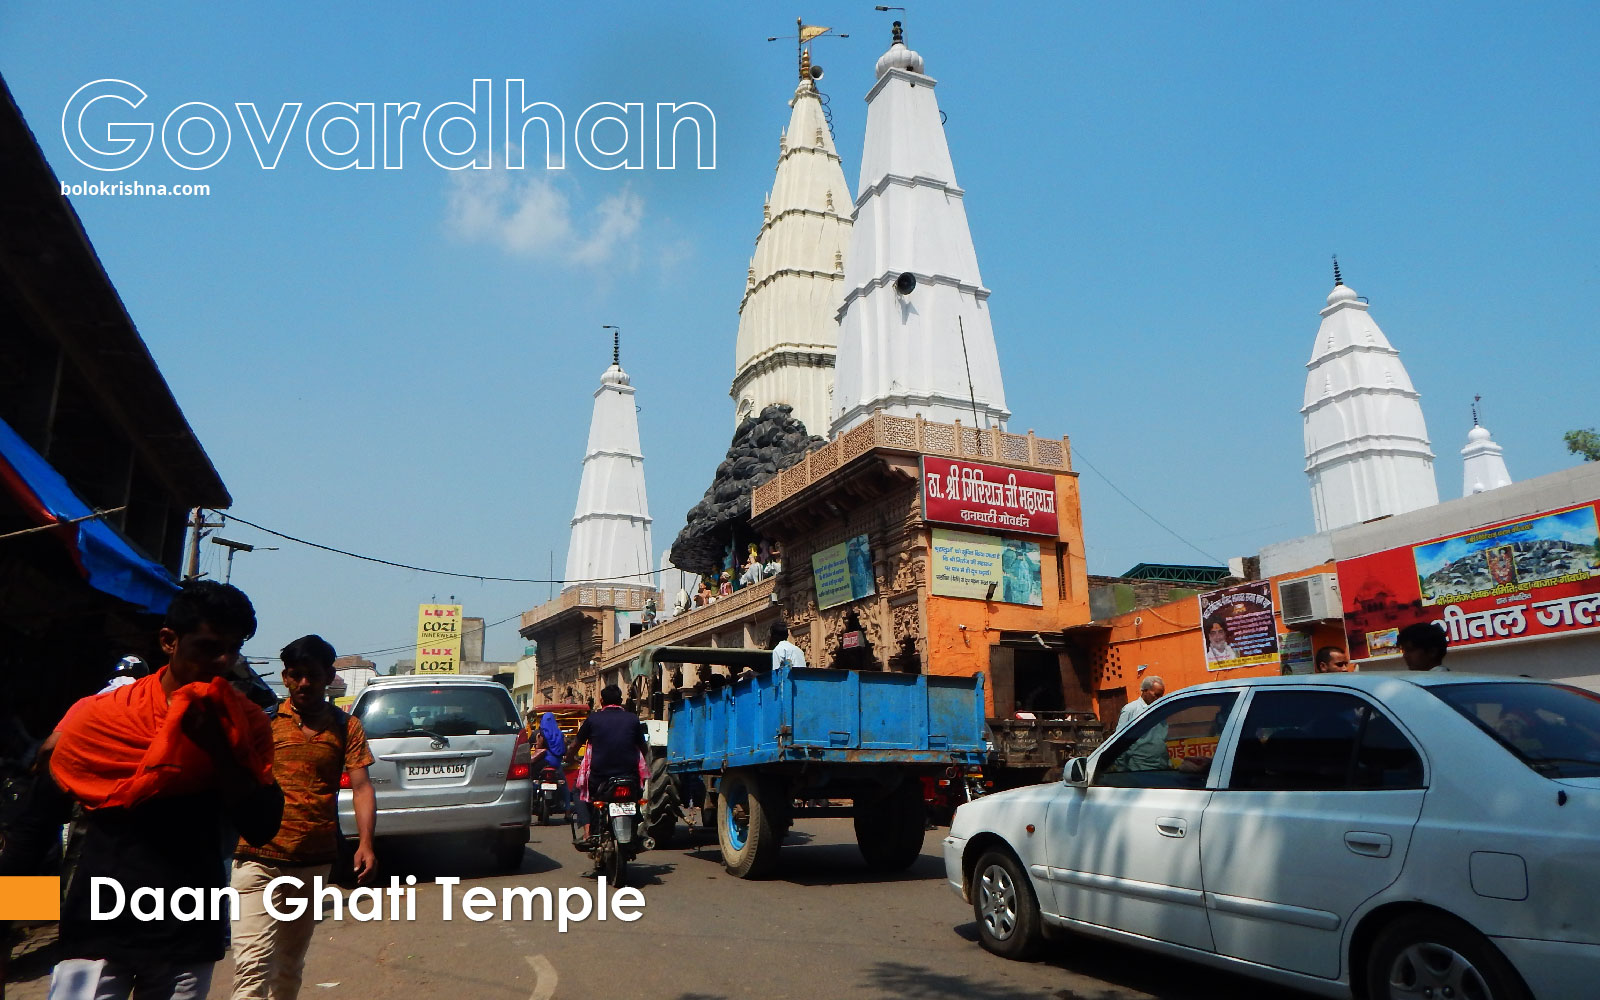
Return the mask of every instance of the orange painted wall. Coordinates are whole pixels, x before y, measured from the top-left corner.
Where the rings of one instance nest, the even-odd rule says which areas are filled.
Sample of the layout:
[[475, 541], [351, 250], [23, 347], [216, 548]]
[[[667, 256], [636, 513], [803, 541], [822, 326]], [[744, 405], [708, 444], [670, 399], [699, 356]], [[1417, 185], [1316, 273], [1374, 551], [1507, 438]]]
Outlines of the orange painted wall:
[[[1281, 672], [1278, 663], [1213, 672], [1206, 667], [1199, 625], [1199, 599], [1189, 598], [1172, 603], [1133, 611], [1106, 620], [1111, 629], [1095, 659], [1099, 666], [1096, 690], [1102, 693], [1111, 688], [1122, 688], [1130, 702], [1139, 696], [1139, 684], [1144, 676], [1161, 676], [1169, 692], [1203, 682], [1241, 676], [1275, 676]], [[1347, 646], [1342, 623], [1316, 626], [1311, 633], [1313, 650], [1329, 644], [1346, 650]], [[1333, 571], [1332, 561], [1319, 566], [1271, 577], [1275, 609], [1282, 604], [1275, 588], [1280, 582]], [[1275, 615], [1279, 634], [1289, 631], [1276, 610]], [[1107, 710], [1098, 711], [1104, 724], [1113, 725], [1116, 718], [1108, 718]]]
[[[1089, 621], [1087, 571], [1083, 551], [1082, 522], [1077, 477], [1072, 475], [1056, 475], [1058, 542], [1066, 548], [1062, 551], [1048, 538], [1040, 538], [1043, 607], [1037, 607], [931, 594], [931, 579], [924, 584], [928, 674], [958, 676], [990, 672], [990, 647], [998, 642], [1000, 630], [1054, 632]], [[986, 676], [985, 692], [987, 717], [995, 717], [994, 682]], [[923, 544], [930, 544], [931, 529], [923, 527]], [[1065, 568], [1065, 598], [1061, 586], [1063, 564]]]

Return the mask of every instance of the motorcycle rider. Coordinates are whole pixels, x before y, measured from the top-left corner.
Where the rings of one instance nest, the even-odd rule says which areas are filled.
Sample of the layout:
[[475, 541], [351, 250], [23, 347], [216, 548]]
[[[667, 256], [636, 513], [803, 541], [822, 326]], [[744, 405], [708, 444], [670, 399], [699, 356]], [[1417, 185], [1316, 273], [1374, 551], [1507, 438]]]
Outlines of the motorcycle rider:
[[569, 761], [575, 759], [585, 744], [590, 747], [586, 762], [587, 782], [580, 781], [574, 811], [579, 827], [588, 831], [588, 836], [575, 844], [580, 850], [590, 850], [596, 842], [595, 811], [591, 806], [593, 791], [608, 779], [647, 776], [644, 766], [646, 744], [644, 727], [637, 715], [624, 709], [621, 689], [612, 683], [603, 688], [600, 695], [601, 708], [587, 717], [580, 727], [567, 752]]
[[563, 772], [563, 763], [566, 751], [565, 738], [553, 713], [545, 712], [540, 715], [534, 740], [534, 748], [537, 752], [534, 762], [535, 775], [540, 775], [545, 768], [556, 770], [558, 787], [556, 797], [557, 804], [565, 807], [566, 789]]

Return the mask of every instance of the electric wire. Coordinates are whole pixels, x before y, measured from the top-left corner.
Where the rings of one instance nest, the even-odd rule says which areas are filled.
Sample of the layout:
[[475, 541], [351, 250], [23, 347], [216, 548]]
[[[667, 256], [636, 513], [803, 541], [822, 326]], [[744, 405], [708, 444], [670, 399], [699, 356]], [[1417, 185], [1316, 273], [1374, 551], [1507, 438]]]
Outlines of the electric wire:
[[[413, 650], [417, 647], [417, 643], [414, 639], [404, 644], [383, 648], [366, 650], [353, 653], [341, 653], [340, 656], [365, 656]], [[522, 612], [517, 612], [493, 622], [486, 623], [478, 628], [464, 630], [461, 634], [462, 639], [468, 635], [484, 632], [488, 629], [521, 617]], [[278, 657], [271, 657], [263, 658], [255, 656], [250, 656], [251, 661], [269, 662]]]
[[1084, 454], [1081, 447], [1075, 446], [1072, 451], [1074, 459], [1080, 459], [1124, 500], [1151, 521], [1185, 545], [1217, 564], [1226, 565], [1226, 561], [1215, 556], [1196, 545], [1168, 526], [1135, 501], [1094, 465]]
[[[424, 567], [362, 554], [312, 541], [269, 528], [221, 510], [212, 510], [216, 514], [281, 539], [324, 551], [360, 560], [415, 572], [488, 582], [498, 582], [532, 584], [565, 584], [570, 581], [562, 579], [508, 577], [450, 571]], [[653, 570], [637, 573], [603, 577], [586, 578], [576, 582], [593, 583], [633, 580], [655, 576], [660, 570]]]

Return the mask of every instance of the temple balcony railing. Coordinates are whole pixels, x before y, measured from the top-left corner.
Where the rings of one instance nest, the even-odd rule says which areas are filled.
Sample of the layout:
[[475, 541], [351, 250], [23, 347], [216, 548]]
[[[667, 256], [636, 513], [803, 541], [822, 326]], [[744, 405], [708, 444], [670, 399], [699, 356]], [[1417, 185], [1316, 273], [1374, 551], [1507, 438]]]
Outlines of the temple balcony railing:
[[770, 577], [725, 596], [719, 596], [715, 602], [700, 608], [695, 608], [666, 620], [622, 642], [609, 647], [602, 655], [602, 669], [613, 667], [630, 659], [649, 645], [699, 645], [703, 643], [694, 641], [734, 622], [748, 619], [763, 606], [771, 605], [778, 577]]
[[622, 611], [642, 611], [647, 600], [654, 598], [660, 608], [661, 595], [648, 585], [587, 584], [565, 590], [554, 599], [522, 613], [520, 628], [524, 630], [563, 613], [578, 608], [610, 609]]
[[1032, 433], [1012, 434], [995, 427], [984, 429], [963, 426], [959, 421], [949, 424], [926, 421], [922, 416], [897, 417], [879, 411], [863, 423], [847, 431], [756, 488], [752, 494], [752, 517], [757, 516], [874, 449], [986, 462], [1050, 473], [1072, 472], [1069, 438], [1039, 438]]

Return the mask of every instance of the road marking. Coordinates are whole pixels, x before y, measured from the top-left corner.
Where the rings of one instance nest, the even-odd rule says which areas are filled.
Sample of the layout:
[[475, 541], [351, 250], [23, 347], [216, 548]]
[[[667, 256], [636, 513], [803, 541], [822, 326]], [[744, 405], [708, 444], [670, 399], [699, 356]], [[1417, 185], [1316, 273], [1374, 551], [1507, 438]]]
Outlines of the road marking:
[[530, 1000], [550, 1000], [554, 993], [558, 982], [558, 975], [552, 964], [541, 954], [533, 956], [525, 956], [526, 960], [533, 969], [536, 981]]

